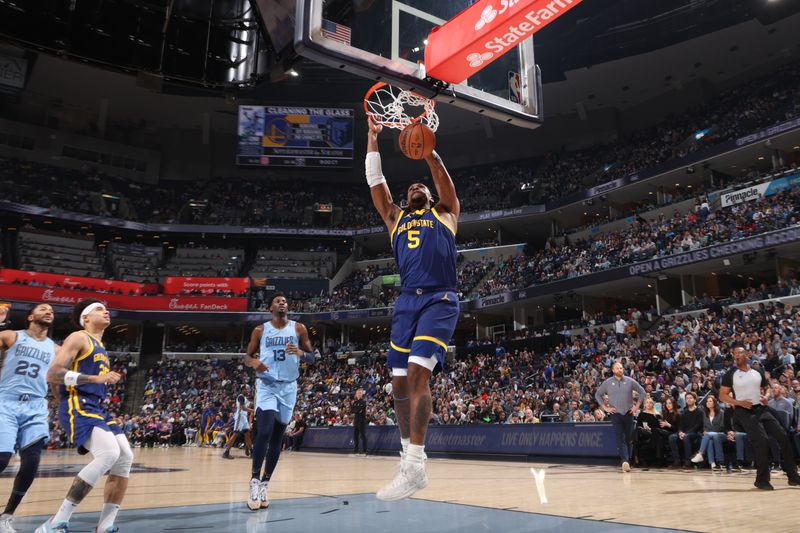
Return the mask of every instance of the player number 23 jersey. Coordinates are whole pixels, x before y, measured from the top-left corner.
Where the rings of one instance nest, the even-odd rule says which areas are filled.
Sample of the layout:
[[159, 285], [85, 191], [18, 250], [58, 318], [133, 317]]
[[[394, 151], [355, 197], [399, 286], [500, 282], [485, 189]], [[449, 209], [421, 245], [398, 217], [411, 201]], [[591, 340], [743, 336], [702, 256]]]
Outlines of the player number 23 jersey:
[[46, 375], [51, 364], [55, 357], [55, 343], [49, 338], [39, 341], [29, 336], [23, 331], [17, 331], [17, 338], [13, 345], [7, 350], [0, 373], [0, 394], [17, 396], [27, 394], [36, 397], [43, 398], [47, 395], [48, 389]]

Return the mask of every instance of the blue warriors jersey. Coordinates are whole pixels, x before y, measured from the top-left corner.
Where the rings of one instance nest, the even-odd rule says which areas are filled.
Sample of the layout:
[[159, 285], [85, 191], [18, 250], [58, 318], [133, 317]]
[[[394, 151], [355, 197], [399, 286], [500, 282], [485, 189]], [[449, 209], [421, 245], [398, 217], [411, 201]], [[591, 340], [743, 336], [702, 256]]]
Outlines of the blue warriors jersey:
[[259, 374], [259, 377], [281, 381], [296, 381], [299, 376], [300, 359], [294, 355], [286, 353], [286, 345], [291, 344], [300, 346], [296, 332], [296, 322], [289, 320], [286, 326], [281, 329], [276, 329], [271, 322], [265, 322], [260, 345], [260, 360], [270, 368], [267, 372]]
[[46, 375], [50, 365], [55, 357], [55, 343], [49, 338], [39, 341], [29, 336], [23, 331], [16, 331], [17, 337], [13, 345], [7, 350], [0, 374], [0, 396], [16, 396], [27, 394], [33, 397], [43, 398], [47, 395], [48, 389]]
[[[87, 332], [83, 331], [91, 344], [91, 346], [89, 350], [75, 358], [69, 370], [88, 375], [103, 375], [111, 371], [109, 359], [104, 346]], [[92, 397], [101, 403], [106, 398], [107, 392], [107, 386], [103, 384], [86, 383], [68, 387], [61, 385], [62, 399], [66, 398], [68, 393], [71, 395], [77, 394], [82, 397]]]
[[444, 223], [435, 209], [427, 210], [423, 209], [409, 212], [401, 211], [395, 227], [390, 236], [394, 254], [400, 274], [402, 289], [444, 289], [455, 290], [457, 283], [456, 264], [457, 256], [454, 230]]

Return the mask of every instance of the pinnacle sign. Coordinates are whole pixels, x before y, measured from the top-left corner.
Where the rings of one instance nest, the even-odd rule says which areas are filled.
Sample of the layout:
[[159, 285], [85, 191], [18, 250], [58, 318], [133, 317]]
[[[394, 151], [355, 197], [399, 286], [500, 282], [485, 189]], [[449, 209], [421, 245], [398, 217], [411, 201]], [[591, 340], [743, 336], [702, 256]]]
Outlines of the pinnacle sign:
[[442, 81], [457, 84], [462, 82], [510, 50], [573, 7], [582, 0], [479, 0], [443, 25], [431, 31], [425, 51], [425, 68], [428, 75]]

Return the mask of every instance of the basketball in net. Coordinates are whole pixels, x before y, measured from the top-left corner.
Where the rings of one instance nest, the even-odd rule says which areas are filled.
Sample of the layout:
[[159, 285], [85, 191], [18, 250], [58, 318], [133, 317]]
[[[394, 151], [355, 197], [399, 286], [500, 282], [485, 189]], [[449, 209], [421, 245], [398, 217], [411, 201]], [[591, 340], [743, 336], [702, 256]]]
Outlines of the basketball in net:
[[417, 94], [412, 91], [404, 90], [387, 84], [381, 81], [369, 89], [364, 98], [365, 112], [377, 123], [389, 128], [401, 130], [399, 142], [402, 153], [412, 159], [421, 159], [430, 154], [435, 146], [435, 137], [434, 132], [438, 129], [439, 119], [435, 111], [435, 101]]

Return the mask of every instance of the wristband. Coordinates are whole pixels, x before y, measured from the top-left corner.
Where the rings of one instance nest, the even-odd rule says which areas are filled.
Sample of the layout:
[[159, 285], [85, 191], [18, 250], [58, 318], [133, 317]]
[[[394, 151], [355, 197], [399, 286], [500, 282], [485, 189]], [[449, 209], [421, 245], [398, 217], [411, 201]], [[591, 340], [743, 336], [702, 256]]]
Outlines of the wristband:
[[76, 386], [78, 383], [78, 379], [81, 375], [80, 373], [73, 371], [67, 371], [64, 376], [64, 382], [65, 386]]
[[366, 179], [370, 188], [371, 188], [387, 182], [382, 172], [381, 158], [379, 152], [368, 152], [365, 159]]

